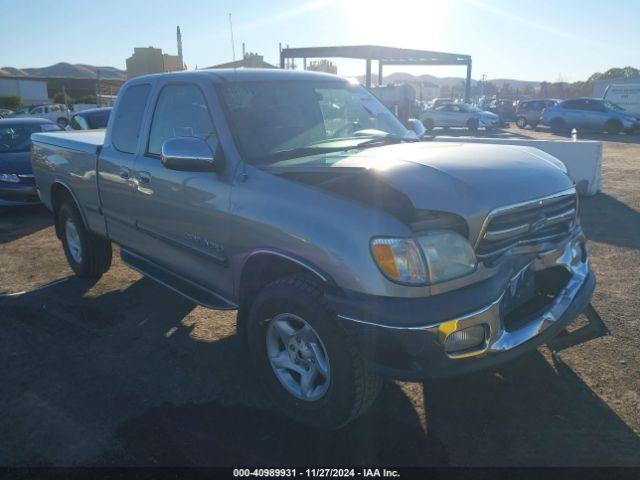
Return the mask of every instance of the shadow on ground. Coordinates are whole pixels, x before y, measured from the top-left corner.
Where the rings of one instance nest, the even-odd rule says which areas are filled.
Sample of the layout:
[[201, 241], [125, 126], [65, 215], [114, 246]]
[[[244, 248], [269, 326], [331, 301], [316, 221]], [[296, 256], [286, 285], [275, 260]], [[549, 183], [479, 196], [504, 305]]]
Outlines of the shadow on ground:
[[[602, 132], [592, 132], [579, 130], [577, 134], [579, 140], [593, 140], [605, 142], [625, 143], [634, 144], [640, 144], [640, 132], [635, 132], [628, 134], [624, 133], [615, 135]], [[541, 132], [546, 132], [561, 140], [566, 140], [571, 138], [571, 134], [569, 131], [561, 133], [553, 133], [549, 127], [539, 126], [535, 129]]]
[[[124, 289], [93, 296], [92, 284], [73, 278], [49, 288], [17, 297], [0, 299], [0, 359], [4, 372], [0, 397], [0, 431], [7, 432], [0, 447], [0, 463], [12, 465], [255, 465], [346, 464], [427, 465], [469, 464], [566, 465], [623, 464], [639, 463], [640, 439], [561, 361], [552, 367], [538, 352], [504, 369], [446, 381], [430, 382], [415, 390], [424, 397], [416, 401], [398, 384], [388, 382], [371, 412], [339, 432], [322, 432], [299, 426], [280, 415], [266, 398], [250, 368], [242, 342], [234, 333], [234, 314], [207, 312], [150, 281], [142, 278]], [[422, 404], [426, 413], [426, 426], [420, 417]]]
[[43, 205], [34, 205], [36, 206], [6, 207], [0, 207], [0, 243], [7, 243], [36, 232], [52, 225], [53, 221], [52, 215]]
[[588, 239], [599, 242], [627, 248], [640, 249], [640, 213], [614, 197], [604, 193], [600, 193], [591, 197], [580, 197], [581, 223]]

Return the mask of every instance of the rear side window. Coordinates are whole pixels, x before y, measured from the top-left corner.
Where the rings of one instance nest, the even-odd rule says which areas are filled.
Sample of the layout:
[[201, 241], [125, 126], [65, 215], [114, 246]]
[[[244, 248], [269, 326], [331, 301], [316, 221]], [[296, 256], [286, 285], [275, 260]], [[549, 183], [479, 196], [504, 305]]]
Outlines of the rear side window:
[[564, 102], [563, 101], [562, 108], [567, 109], [582, 109], [582, 105], [581, 101], [577, 100], [569, 100]]
[[118, 150], [125, 153], [135, 153], [141, 128], [143, 118], [151, 86], [148, 84], [140, 84], [127, 88], [116, 112], [116, 117], [114, 122], [111, 137], [112, 144]]

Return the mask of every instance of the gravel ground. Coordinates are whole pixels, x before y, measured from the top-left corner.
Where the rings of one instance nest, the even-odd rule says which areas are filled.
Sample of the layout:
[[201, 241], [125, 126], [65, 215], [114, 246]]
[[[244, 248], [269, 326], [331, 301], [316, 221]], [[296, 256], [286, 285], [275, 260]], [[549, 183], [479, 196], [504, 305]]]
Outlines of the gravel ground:
[[[552, 354], [547, 346], [499, 370], [425, 384], [388, 382], [371, 412], [339, 432], [317, 432], [295, 424], [276, 413], [258, 387], [235, 331], [235, 312], [208, 312], [125, 267], [117, 256], [110, 271], [95, 284], [73, 278], [54, 233], [49, 212], [41, 207], [0, 211], [0, 294], [27, 293], [0, 297], [0, 363], [2, 367], [0, 405], [0, 465], [232, 465], [373, 464], [400, 465], [640, 465], [640, 188], [640, 137], [592, 135], [604, 143], [604, 193], [582, 200], [583, 224], [590, 242], [592, 265], [599, 282], [592, 304], [610, 333]], [[494, 136], [521, 135], [538, 138], [555, 138], [549, 133], [511, 128]], [[31, 289], [59, 281], [41, 290]]]

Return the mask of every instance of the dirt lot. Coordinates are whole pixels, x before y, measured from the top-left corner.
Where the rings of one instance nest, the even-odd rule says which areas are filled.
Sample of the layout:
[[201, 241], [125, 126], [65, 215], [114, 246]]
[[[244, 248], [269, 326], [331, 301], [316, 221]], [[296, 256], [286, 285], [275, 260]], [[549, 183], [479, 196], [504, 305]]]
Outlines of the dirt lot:
[[[118, 258], [111, 269], [97, 284], [73, 279], [52, 227], [50, 214], [41, 208], [0, 211], [0, 293], [26, 293], [0, 297], [0, 465], [238, 465], [367, 464], [408, 465], [640, 465], [640, 136], [593, 136], [604, 141], [604, 193], [582, 200], [583, 224], [589, 238], [593, 268], [599, 280], [593, 304], [611, 334], [551, 354], [547, 347], [497, 371], [426, 384], [388, 382], [371, 412], [340, 432], [316, 432], [295, 424], [275, 413], [257, 385], [235, 332], [234, 314], [206, 311], [125, 267]], [[549, 139], [551, 133], [512, 129], [494, 135], [522, 135]], [[57, 281], [61, 282], [37, 291], [29, 290]]]

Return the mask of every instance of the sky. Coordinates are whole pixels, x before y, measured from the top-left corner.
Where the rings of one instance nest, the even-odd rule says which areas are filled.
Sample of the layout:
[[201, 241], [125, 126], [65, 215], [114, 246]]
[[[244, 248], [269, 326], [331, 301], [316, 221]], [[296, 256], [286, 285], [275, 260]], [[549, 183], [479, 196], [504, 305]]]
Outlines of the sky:
[[[236, 58], [240, 58], [243, 41], [247, 50], [263, 54], [267, 62], [278, 64], [278, 42], [292, 47], [371, 44], [469, 54], [473, 61], [472, 78], [509, 78], [522, 80], [573, 81], [584, 80], [594, 72], [630, 65], [640, 68], [640, 0], [458, 0], [442, 1], [420, 0], [130, 0], [0, 0], [0, 66], [29, 67], [47, 66], [61, 61], [122, 68], [135, 47], [155, 46], [170, 54], [177, 54], [175, 30], [178, 24], [182, 29], [184, 58], [189, 69], [202, 68], [232, 60], [229, 18], [231, 12]], [[429, 73], [438, 76], [465, 76], [464, 67], [402, 67], [384, 69], [385, 73], [405, 71], [415, 74]], [[364, 61], [338, 60], [339, 74], [350, 76], [364, 74]]]

